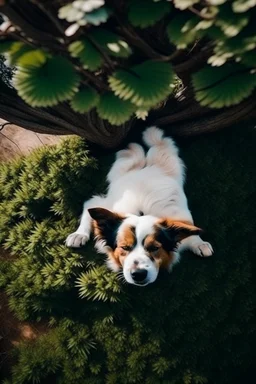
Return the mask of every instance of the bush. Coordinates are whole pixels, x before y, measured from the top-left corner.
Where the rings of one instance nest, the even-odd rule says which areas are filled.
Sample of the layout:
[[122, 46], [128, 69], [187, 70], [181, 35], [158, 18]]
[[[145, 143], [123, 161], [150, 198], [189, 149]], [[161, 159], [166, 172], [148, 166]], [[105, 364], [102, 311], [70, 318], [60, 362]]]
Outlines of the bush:
[[1, 262], [1, 283], [9, 295], [11, 307], [20, 319], [49, 321], [52, 328], [35, 341], [22, 343], [15, 348], [16, 360], [9, 383], [15, 384], [44, 383], [88, 383], [126, 384], [131, 383], [164, 384], [239, 383], [246, 382], [246, 375], [253, 366], [256, 349], [256, 325], [254, 319], [256, 300], [255, 285], [252, 278], [255, 273], [255, 216], [251, 203], [255, 198], [255, 185], [256, 179], [254, 158], [256, 140], [255, 131], [238, 126], [231, 137], [229, 131], [183, 143], [181, 153], [188, 167], [188, 180], [186, 186], [190, 206], [197, 224], [208, 231], [204, 238], [212, 242], [215, 249], [214, 257], [203, 260], [187, 252], [171, 274], [162, 273], [156, 283], [143, 288], [123, 284], [115, 274], [106, 269], [102, 256], [95, 253], [90, 243], [84, 250], [70, 250], [65, 247], [64, 240], [68, 233], [75, 229], [83, 200], [95, 192], [104, 191], [106, 170], [112, 157], [102, 157], [97, 165], [96, 160], [90, 157], [83, 141], [79, 139], [65, 140], [60, 146], [40, 149], [31, 155], [16, 162], [1, 166], [0, 193], [0, 233], [2, 244], [16, 256], [13, 262]]

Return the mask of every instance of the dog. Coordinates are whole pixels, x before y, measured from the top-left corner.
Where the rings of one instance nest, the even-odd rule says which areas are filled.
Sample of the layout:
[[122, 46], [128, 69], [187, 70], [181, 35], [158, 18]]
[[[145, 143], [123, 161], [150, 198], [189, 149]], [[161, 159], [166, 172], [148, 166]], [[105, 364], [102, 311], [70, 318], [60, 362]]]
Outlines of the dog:
[[129, 144], [128, 148], [117, 152], [116, 159], [107, 176], [109, 184], [107, 195], [101, 196], [95, 196], [85, 202], [79, 228], [67, 237], [66, 242], [67, 247], [82, 247], [89, 239], [93, 229], [95, 240], [95, 246], [99, 253], [107, 255], [107, 264], [110, 269], [115, 272], [122, 270], [124, 278], [128, 283], [140, 286], [145, 286], [156, 281], [160, 267], [171, 271], [174, 264], [178, 262], [181, 250], [188, 249], [199, 256], [206, 257], [213, 255], [213, 249], [210, 243], [202, 240], [200, 236], [201, 229], [194, 225], [192, 217], [183, 188], [185, 177], [185, 166], [178, 153], [178, 149], [172, 139], [164, 136], [163, 131], [156, 127], [149, 127], [143, 133], [143, 140], [148, 149], [146, 155], [142, 146], [136, 143]]

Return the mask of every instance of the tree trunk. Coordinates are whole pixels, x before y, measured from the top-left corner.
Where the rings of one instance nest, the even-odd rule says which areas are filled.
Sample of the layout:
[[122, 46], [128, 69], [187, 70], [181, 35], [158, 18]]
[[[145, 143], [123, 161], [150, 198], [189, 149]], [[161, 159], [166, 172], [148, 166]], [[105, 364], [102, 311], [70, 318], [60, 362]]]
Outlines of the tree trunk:
[[127, 135], [131, 127], [133, 120], [120, 126], [114, 126], [103, 120], [98, 117], [97, 113], [93, 111], [85, 115], [74, 112], [70, 107], [68, 103], [64, 103], [52, 108], [32, 108], [20, 99], [15, 91], [8, 88], [6, 85], [2, 84], [0, 94], [0, 117], [4, 120], [35, 132], [58, 135], [70, 135], [74, 134], [84, 138], [90, 142], [98, 145], [107, 149], [117, 148]]
[[231, 126], [236, 123], [256, 117], [256, 93], [254, 93], [248, 98], [237, 105], [228, 108], [214, 109], [200, 106], [200, 104], [196, 102], [190, 89], [187, 93], [187, 96], [181, 95], [177, 98], [176, 103], [174, 102], [167, 103], [163, 111], [158, 111], [149, 117], [149, 123], [163, 127], [168, 133], [174, 136], [180, 136], [184, 137], [193, 136], [205, 133], [210, 133]]

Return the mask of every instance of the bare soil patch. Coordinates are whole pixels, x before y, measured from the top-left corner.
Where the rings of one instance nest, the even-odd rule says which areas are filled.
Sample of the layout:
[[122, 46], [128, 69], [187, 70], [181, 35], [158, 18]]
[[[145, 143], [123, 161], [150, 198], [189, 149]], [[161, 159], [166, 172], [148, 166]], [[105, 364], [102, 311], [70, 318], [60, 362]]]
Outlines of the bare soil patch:
[[30, 131], [24, 129], [13, 124], [4, 125], [6, 122], [0, 118], [0, 161], [7, 161], [17, 157], [21, 155], [25, 155], [29, 153], [34, 149], [41, 146], [50, 145], [56, 144], [62, 140], [62, 137], [53, 135], [40, 134]]

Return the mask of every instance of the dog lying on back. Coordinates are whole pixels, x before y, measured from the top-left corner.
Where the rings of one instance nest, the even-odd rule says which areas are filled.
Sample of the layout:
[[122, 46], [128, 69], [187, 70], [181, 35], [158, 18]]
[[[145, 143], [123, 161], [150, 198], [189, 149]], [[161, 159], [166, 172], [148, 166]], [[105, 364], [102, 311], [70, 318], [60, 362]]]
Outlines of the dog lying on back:
[[171, 271], [172, 267], [179, 259], [179, 255], [182, 250], [187, 249], [204, 258], [214, 254], [211, 244], [202, 240], [199, 235], [201, 230], [193, 224], [193, 220], [187, 204], [187, 200], [183, 188], [185, 176], [185, 167], [178, 155], [178, 150], [173, 140], [163, 136], [163, 131], [155, 127], [152, 127], [143, 132], [143, 141], [149, 148], [146, 155], [142, 146], [132, 142], [127, 149], [118, 152], [114, 163], [107, 176], [109, 187], [106, 196], [94, 196], [84, 204], [84, 209], [78, 229], [67, 237], [66, 244], [70, 247], [80, 247], [86, 244], [93, 228], [96, 249], [100, 252], [107, 255], [107, 264], [110, 269], [116, 272], [122, 269], [124, 277], [128, 283], [143, 286], [156, 281], [160, 267]]

